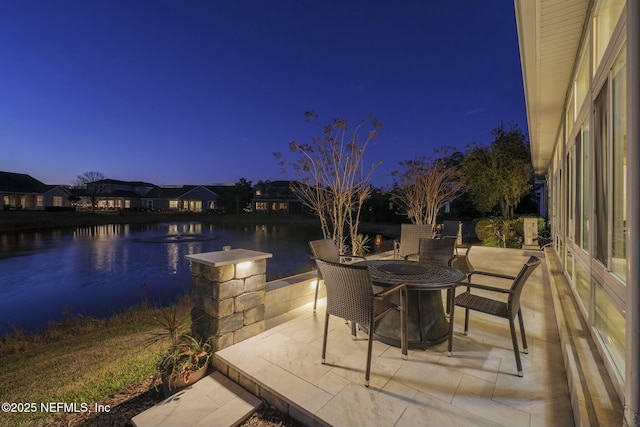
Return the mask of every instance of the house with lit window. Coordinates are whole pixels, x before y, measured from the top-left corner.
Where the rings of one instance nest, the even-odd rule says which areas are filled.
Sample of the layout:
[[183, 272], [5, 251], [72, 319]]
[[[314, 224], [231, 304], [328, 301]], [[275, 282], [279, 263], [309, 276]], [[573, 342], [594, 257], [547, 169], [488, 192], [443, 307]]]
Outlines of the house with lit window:
[[[638, 426], [638, 351], [640, 322], [638, 318], [640, 298], [639, 217], [640, 164], [640, 119], [639, 103], [640, 91], [640, 2], [636, 0], [514, 0], [533, 165], [537, 178], [545, 181], [544, 202], [552, 232], [552, 251], [572, 300], [564, 303], [575, 305], [586, 327], [582, 338], [594, 352], [563, 346], [563, 358], [569, 373], [572, 365], [596, 366], [594, 360], [602, 361], [604, 378], [612, 384], [620, 404], [624, 405], [624, 425]], [[599, 398], [595, 391], [571, 387], [575, 414], [579, 406], [587, 405]], [[568, 383], [581, 381], [568, 375]]]
[[264, 213], [298, 214], [303, 212], [303, 205], [291, 189], [290, 185], [290, 181], [282, 180], [261, 182], [253, 186], [254, 194], [251, 204], [253, 212]]
[[156, 186], [150, 183], [135, 181], [124, 181], [112, 179], [103, 179], [86, 184], [86, 189], [77, 193], [81, 198], [80, 205], [91, 209], [91, 198], [95, 199], [97, 209], [104, 210], [138, 209], [142, 208], [141, 197], [150, 192]]
[[111, 179], [103, 179], [88, 184], [81, 196], [84, 200], [83, 205], [90, 206], [90, 195], [95, 196], [97, 208], [103, 210], [139, 209], [152, 210], [169, 210], [199, 212], [216, 210], [219, 197], [213, 189], [207, 186], [195, 185], [157, 186], [153, 184], [139, 181], [123, 181]]
[[62, 209], [70, 206], [69, 198], [72, 194], [68, 189], [60, 185], [47, 185], [34, 178], [29, 175], [24, 174], [0, 171], [0, 210], [39, 210], [54, 209], [58, 208]]
[[207, 186], [197, 185], [181, 185], [183, 186], [165, 187], [155, 187], [144, 196], [141, 199], [143, 207], [150, 210], [169, 210], [199, 212], [214, 211], [218, 208], [219, 197], [217, 193]]

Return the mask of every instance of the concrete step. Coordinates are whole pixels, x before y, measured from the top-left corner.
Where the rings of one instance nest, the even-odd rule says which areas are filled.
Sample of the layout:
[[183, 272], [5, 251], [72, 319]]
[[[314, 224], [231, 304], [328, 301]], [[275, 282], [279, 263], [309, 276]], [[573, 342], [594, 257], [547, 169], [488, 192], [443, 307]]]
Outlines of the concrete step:
[[218, 372], [215, 372], [157, 404], [153, 407], [132, 418], [133, 424], [137, 427], [178, 426], [193, 426], [230, 427], [239, 425], [244, 421], [262, 404], [261, 400], [250, 393]]

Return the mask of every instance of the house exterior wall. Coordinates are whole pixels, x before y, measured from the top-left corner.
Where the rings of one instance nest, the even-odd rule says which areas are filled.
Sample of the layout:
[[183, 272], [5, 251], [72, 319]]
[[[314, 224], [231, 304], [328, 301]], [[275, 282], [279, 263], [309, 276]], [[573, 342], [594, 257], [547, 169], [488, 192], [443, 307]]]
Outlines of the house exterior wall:
[[33, 193], [31, 194], [17, 193], [5, 192], [3, 195], [3, 209], [30, 210], [35, 210], [37, 207], [37, 194]]
[[44, 207], [70, 207], [71, 205], [68, 197], [72, 194], [65, 188], [60, 186], [56, 186], [44, 194]]
[[[591, 335], [621, 400], [625, 405], [625, 425], [638, 425], [638, 288], [639, 284], [638, 263], [638, 189], [640, 185], [637, 171], [639, 135], [638, 126], [638, 86], [640, 41], [637, 32], [640, 21], [638, 1], [610, 0], [597, 0], [588, 5], [578, 49], [566, 56], [574, 62], [572, 75], [566, 87], [565, 102], [559, 117], [532, 116], [538, 121], [551, 120], [560, 123], [546, 171], [548, 212], [553, 238], [553, 248]], [[547, 145], [550, 141], [536, 141], [532, 136], [532, 157], [536, 157], [536, 143]], [[528, 101], [538, 99], [539, 88], [526, 93]], [[519, 38], [526, 30], [525, 25], [532, 24], [525, 19], [519, 23]], [[562, 19], [562, 9], [558, 8], [555, 16], [546, 19]], [[516, 7], [525, 5], [525, 0], [516, 0]], [[528, 111], [533, 102], [527, 101]], [[536, 77], [524, 75], [532, 81]]]

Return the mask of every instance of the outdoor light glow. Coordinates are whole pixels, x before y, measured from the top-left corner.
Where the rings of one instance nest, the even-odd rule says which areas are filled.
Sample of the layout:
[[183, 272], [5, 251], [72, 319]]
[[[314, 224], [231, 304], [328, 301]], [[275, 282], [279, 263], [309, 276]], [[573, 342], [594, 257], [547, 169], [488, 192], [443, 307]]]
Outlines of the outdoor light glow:
[[238, 262], [237, 267], [240, 269], [242, 269], [250, 267], [252, 263], [251, 261], [247, 261], [239, 263]]

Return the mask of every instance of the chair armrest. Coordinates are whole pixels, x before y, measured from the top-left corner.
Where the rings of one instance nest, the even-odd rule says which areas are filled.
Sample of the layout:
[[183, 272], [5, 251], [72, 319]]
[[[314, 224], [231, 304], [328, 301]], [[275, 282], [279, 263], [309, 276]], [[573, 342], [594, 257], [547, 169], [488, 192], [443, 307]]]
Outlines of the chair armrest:
[[363, 256], [349, 255], [340, 255], [340, 257], [342, 260], [347, 259], [351, 259], [349, 260], [356, 258], [362, 260], [366, 260], [367, 258]]
[[515, 276], [506, 275], [498, 273], [489, 272], [483, 271], [474, 271], [470, 273], [469, 272], [468, 277], [470, 281], [472, 275], [477, 274], [492, 277], [506, 279], [511, 280], [515, 280]]
[[385, 290], [375, 294], [374, 293], [374, 297], [383, 297], [388, 295], [394, 292], [401, 291], [399, 290], [405, 289], [406, 291], [406, 285], [404, 284], [398, 284], [385, 289]]
[[510, 293], [512, 289], [508, 289], [491, 286], [472, 283], [467, 283], [463, 285], [468, 287], [466, 288], [474, 288], [484, 290], [497, 292], [504, 293]]

